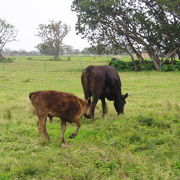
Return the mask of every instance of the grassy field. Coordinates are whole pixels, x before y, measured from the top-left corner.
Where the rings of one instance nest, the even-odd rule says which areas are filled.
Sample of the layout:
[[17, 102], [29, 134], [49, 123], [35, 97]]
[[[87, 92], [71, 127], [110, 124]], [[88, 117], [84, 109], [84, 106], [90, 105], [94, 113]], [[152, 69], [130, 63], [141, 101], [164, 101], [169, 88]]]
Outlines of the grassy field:
[[180, 72], [121, 72], [120, 75], [123, 85], [122, 89], [123, 93], [129, 92], [125, 109], [125, 115], [117, 116], [112, 102], [107, 101], [108, 107], [108, 113], [103, 119], [101, 116], [101, 104], [98, 103], [95, 114], [95, 120], [89, 120], [81, 117], [82, 126], [76, 139], [69, 139], [69, 136], [76, 126], [72, 124], [68, 124], [65, 138], [70, 147], [66, 148], [60, 147], [60, 121], [56, 117], [54, 123], [47, 122], [47, 128], [51, 138], [49, 142], [44, 143], [41, 140], [36, 127], [37, 119], [33, 112], [28, 96], [29, 92], [39, 90], [46, 90], [51, 89], [73, 93], [83, 98], [83, 94], [80, 79], [82, 69], [91, 64], [108, 64], [109, 58], [86, 58], [85, 62], [83, 59], [57, 62], [45, 61], [41, 61], [41, 57], [33, 58], [24, 57], [20, 59], [16, 57], [14, 62], [10, 64], [0, 64], [0, 168], [0, 180], [7, 180], [11, 179], [45, 180], [117, 180], [121, 179], [138, 180], [179, 180], [180, 158], [180, 151], [178, 142], [180, 134], [179, 124], [180, 120]]

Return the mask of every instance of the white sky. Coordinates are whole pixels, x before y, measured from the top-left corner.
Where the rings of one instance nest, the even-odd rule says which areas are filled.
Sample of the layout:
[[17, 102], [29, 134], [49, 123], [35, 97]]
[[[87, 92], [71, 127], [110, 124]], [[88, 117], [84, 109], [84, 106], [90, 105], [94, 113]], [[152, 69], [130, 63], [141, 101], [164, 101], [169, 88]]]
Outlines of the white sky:
[[48, 23], [48, 20], [52, 19], [56, 20], [60, 20], [64, 23], [71, 26], [71, 30], [69, 34], [64, 38], [64, 44], [73, 46], [74, 48], [82, 50], [84, 48], [90, 46], [86, 39], [82, 39], [80, 35], [76, 35], [75, 28], [76, 19], [77, 19], [75, 12], [72, 12], [71, 9], [72, 0], [0, 0], [0, 18], [5, 20], [9, 23], [15, 26], [18, 31], [17, 41], [7, 44], [5, 48], [10, 48], [8, 49], [16, 50], [23, 49], [27, 51], [36, 50], [35, 46], [42, 41], [36, 36], [38, 25]]

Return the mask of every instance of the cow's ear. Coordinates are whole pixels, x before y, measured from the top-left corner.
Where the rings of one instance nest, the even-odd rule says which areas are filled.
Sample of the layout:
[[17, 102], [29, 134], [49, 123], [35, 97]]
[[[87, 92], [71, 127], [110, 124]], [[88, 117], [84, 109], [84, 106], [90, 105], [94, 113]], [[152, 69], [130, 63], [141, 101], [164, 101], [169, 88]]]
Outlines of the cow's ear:
[[126, 99], [128, 97], [128, 93], [127, 93], [124, 95], [124, 99]]
[[92, 104], [91, 103], [91, 99], [89, 97], [87, 100], [88, 105]]

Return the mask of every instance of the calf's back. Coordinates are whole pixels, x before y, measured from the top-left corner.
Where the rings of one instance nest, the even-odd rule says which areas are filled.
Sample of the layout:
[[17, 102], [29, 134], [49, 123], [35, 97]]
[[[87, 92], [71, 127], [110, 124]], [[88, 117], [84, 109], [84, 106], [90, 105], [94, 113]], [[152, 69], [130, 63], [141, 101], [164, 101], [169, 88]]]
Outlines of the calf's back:
[[75, 116], [79, 116], [85, 113], [87, 105], [86, 101], [85, 101], [70, 93], [62, 92], [60, 92], [51, 90], [49, 91], [39, 91], [33, 92], [29, 94], [29, 97], [31, 101], [33, 106], [35, 107], [37, 114], [49, 114], [53, 116], [67, 119], [67, 121], [71, 121], [71, 119]]

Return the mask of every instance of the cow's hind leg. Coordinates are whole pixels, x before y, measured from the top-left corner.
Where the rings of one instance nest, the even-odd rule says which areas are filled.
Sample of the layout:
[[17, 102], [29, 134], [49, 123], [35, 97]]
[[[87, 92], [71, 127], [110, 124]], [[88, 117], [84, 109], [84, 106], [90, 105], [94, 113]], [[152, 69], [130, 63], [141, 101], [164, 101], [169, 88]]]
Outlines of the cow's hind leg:
[[76, 123], [77, 126], [75, 131], [73, 131], [75, 132], [70, 135], [70, 138], [75, 138], [73, 137], [77, 136], [79, 129], [81, 126], [80, 119], [79, 118], [74, 121], [72, 122]]
[[93, 98], [92, 102], [90, 106], [90, 118], [94, 118], [94, 116], [95, 108], [99, 98], [99, 96], [93, 96]]
[[47, 117], [46, 115], [38, 115], [38, 121], [37, 126], [40, 134], [44, 141], [45, 140], [49, 140], [50, 139], [46, 129], [46, 125]]
[[107, 106], [105, 100], [105, 98], [103, 98], [101, 99], [102, 105], [102, 111], [103, 109], [102, 116], [104, 116], [107, 112]]

